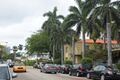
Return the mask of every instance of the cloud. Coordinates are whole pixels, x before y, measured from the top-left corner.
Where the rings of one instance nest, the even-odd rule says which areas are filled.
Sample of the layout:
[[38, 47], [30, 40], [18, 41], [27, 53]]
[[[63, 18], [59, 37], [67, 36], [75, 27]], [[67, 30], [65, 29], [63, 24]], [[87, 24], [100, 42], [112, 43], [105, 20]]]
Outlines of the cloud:
[[65, 16], [68, 14], [68, 10], [69, 6], [74, 4], [74, 0], [0, 0], [0, 33], [1, 31], [0, 38], [0, 43], [1, 41], [4, 42], [8, 42], [8, 45], [16, 45], [22, 43], [20, 44], [25, 44], [25, 39], [31, 35], [31, 34], [35, 32], [39, 29], [40, 29], [43, 23], [46, 19], [47, 18], [43, 17], [43, 14], [49, 11], [53, 11], [53, 9], [56, 5], [58, 9], [58, 14], [61, 14]]

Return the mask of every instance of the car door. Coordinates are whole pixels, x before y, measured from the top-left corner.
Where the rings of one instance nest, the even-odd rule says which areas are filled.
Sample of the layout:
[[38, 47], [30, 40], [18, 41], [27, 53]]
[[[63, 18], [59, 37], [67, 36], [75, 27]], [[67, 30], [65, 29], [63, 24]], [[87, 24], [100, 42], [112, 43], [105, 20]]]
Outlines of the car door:
[[72, 71], [73, 75], [76, 75], [78, 70], [80, 66], [79, 64], [75, 65], [74, 64]]
[[101, 66], [96, 66], [98, 67], [94, 68], [94, 73], [95, 77], [100, 77], [102, 73], [106, 68], [105, 66], [99, 65]]

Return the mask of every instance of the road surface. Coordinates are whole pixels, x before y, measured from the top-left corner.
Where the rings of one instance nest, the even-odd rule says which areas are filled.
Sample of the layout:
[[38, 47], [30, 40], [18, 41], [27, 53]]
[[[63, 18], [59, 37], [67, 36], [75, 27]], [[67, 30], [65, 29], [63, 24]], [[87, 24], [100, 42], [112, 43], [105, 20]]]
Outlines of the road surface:
[[17, 72], [18, 76], [12, 80], [89, 80], [83, 77], [80, 77], [70, 76], [66, 74], [61, 74], [59, 73], [55, 74], [43, 73], [39, 71], [41, 70], [37, 69], [33, 69], [32, 67], [27, 67], [27, 72], [18, 73]]

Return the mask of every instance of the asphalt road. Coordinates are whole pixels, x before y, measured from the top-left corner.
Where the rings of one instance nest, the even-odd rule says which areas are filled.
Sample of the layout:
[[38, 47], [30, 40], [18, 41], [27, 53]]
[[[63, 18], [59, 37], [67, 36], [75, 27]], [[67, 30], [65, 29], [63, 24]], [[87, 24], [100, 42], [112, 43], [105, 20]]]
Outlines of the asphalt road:
[[42, 73], [41, 73], [39, 69], [34, 69], [31, 67], [27, 67], [27, 72], [22, 73], [18, 73], [17, 72], [18, 76], [12, 80], [89, 80], [83, 77], [80, 77], [70, 76], [66, 74], [59, 74], [61, 73], [56, 74]]

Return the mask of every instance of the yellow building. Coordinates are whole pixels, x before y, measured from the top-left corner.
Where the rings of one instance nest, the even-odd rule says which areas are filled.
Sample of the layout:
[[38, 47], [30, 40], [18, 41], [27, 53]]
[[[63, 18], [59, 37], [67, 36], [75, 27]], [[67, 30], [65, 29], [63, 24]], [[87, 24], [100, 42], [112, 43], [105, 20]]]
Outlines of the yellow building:
[[[80, 40], [76, 42], [75, 45], [75, 63], [80, 63], [80, 61], [82, 57], [82, 40]], [[64, 47], [64, 61], [72, 61], [72, 46], [71, 46], [67, 44], [65, 44]], [[88, 49], [92, 49], [95, 47], [93, 45], [94, 41], [90, 39], [89, 40], [85, 40], [86, 44], [86, 50]], [[103, 43], [105, 42], [102, 40], [96, 40], [95, 44], [96, 43], [100, 44]], [[117, 41], [113, 40], [112, 42], [113, 44], [117, 44]]]

